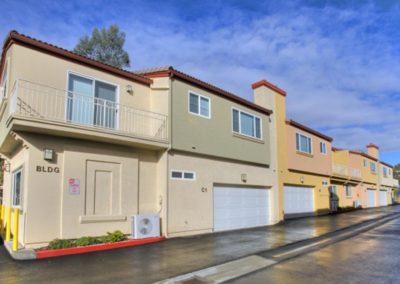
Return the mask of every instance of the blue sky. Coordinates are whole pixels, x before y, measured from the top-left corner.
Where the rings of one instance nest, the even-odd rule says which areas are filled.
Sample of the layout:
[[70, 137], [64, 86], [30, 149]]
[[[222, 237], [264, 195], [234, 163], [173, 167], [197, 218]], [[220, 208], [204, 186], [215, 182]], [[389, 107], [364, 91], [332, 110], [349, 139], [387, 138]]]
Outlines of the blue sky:
[[5, 37], [7, 32], [13, 29], [71, 50], [82, 35], [90, 33], [94, 27], [104, 27], [114, 23], [118, 24], [127, 35], [126, 48], [130, 55], [133, 69], [170, 65], [248, 99], [252, 100], [250, 84], [264, 77], [288, 91], [287, 104], [288, 117], [310, 126], [334, 137], [334, 146], [363, 150], [365, 145], [371, 141], [381, 146], [381, 159], [393, 164], [400, 162], [400, 129], [399, 125], [400, 91], [400, 1], [381, 0], [377, 1], [264, 1], [182, 1], [83, 1], [18, 1], [0, 0], [0, 37]]

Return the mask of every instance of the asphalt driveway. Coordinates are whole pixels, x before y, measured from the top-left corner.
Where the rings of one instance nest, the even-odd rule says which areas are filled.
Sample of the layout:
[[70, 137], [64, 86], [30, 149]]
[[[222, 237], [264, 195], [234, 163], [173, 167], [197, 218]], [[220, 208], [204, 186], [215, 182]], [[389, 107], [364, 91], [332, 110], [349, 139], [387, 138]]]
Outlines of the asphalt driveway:
[[400, 205], [382, 208], [368, 209], [330, 216], [312, 217], [287, 221], [281, 224], [267, 227], [199, 236], [170, 239], [159, 243], [142, 246], [88, 254], [84, 255], [67, 256], [53, 259], [32, 261], [18, 262], [11, 259], [3, 247], [0, 248], [0, 283], [149, 283], [214, 265], [272, 248], [278, 247], [293, 242], [321, 235], [395, 212], [400, 212]]

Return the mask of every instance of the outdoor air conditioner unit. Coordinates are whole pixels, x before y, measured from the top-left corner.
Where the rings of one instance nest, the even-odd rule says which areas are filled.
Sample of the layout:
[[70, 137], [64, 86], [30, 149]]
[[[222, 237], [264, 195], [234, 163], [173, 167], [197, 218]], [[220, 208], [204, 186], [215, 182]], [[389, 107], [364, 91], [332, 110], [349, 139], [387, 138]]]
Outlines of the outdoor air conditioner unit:
[[159, 237], [160, 235], [160, 219], [159, 214], [140, 214], [138, 215], [133, 215], [132, 218], [132, 234], [134, 239], [141, 239], [155, 237]]

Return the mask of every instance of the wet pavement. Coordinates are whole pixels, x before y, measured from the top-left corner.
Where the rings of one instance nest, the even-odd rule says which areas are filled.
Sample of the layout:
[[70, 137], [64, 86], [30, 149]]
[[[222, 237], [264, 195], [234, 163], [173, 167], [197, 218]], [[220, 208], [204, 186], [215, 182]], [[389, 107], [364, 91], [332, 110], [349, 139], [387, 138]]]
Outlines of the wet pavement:
[[317, 251], [283, 262], [271, 267], [259, 271], [231, 282], [235, 284], [246, 283], [280, 283], [289, 284], [293, 283], [300, 284], [325, 283], [323, 284], [335, 283], [400, 283], [400, 219], [398, 218], [393, 221], [369, 231], [346, 240], [334, 244]]
[[177, 238], [154, 244], [139, 247], [127, 248], [110, 251], [63, 257], [54, 259], [36, 261], [18, 262], [11, 259], [3, 247], [0, 248], [0, 283], [139, 283], [149, 283], [218, 264], [297, 241], [317, 236], [356, 224], [386, 215], [392, 212], [400, 212], [400, 206], [394, 206], [385, 208], [367, 209], [331, 216], [313, 217], [287, 221], [279, 225], [260, 228], [199, 236], [193, 237]]

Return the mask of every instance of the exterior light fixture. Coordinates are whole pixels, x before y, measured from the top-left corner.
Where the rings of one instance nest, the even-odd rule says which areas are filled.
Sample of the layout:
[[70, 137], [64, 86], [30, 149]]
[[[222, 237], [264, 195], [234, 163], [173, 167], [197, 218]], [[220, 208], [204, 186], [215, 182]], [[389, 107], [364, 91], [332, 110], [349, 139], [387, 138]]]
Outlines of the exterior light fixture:
[[303, 185], [304, 181], [304, 176], [301, 176], [300, 179], [300, 181]]
[[127, 92], [132, 95], [133, 95], [134, 91], [132, 85], [126, 85], [126, 92]]
[[53, 160], [54, 156], [54, 150], [50, 149], [45, 149], [43, 150], [44, 156], [44, 160]]
[[241, 174], [241, 178], [242, 182], [247, 182], [247, 174]]

